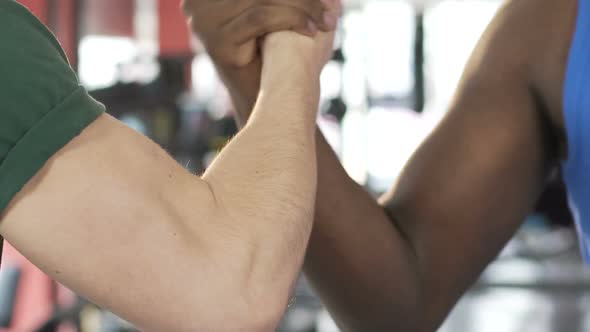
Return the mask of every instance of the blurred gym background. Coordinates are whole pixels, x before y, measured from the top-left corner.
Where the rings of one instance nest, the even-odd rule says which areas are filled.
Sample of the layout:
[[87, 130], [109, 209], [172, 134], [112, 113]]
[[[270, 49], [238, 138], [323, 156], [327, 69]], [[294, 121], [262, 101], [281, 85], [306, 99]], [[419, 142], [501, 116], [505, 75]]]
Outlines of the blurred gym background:
[[[324, 71], [320, 125], [352, 177], [377, 196], [389, 188], [416, 147], [430, 132], [444, 115], [467, 59], [480, 35], [500, 5], [500, 0], [348, 0], [341, 24], [335, 55]], [[194, 172], [202, 172], [218, 151], [237, 131], [231, 116], [231, 103], [210, 61], [197, 40], [191, 38], [179, 9], [179, 0], [20, 0], [53, 30], [65, 49], [82, 82], [98, 100], [106, 104], [110, 113], [163, 146], [183, 165]], [[590, 274], [582, 265], [563, 187], [557, 174], [537, 208], [497, 260], [459, 304], [440, 332], [469, 331], [482, 332], [486, 331], [501, 332], [590, 331], [590, 316], [583, 311], [590, 303]], [[133, 327], [71, 293], [35, 268], [7, 244], [5, 249], [0, 278], [0, 331], [62, 331], [107, 332], [134, 331]], [[339, 331], [303, 279], [297, 289], [297, 295], [279, 332], [334, 332]], [[458, 257], [447, 264], [462, 264]]]

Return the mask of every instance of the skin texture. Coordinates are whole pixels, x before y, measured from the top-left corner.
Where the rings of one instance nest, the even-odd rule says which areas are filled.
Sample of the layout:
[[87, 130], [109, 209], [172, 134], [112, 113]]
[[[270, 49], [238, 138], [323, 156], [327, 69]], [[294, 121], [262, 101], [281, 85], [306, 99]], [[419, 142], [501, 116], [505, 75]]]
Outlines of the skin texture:
[[[473, 283], [520, 226], [541, 192], [548, 177], [567, 154], [562, 107], [562, 94], [567, 58], [576, 20], [577, 0], [508, 0], [503, 6], [481, 39], [470, 60], [446, 118], [417, 151], [404, 170], [397, 185], [377, 202], [348, 177], [322, 135], [317, 133], [319, 175], [315, 222], [305, 263], [305, 272], [340, 327], [345, 331], [435, 331], [459, 298]], [[257, 77], [261, 63], [259, 58], [242, 67], [229, 66], [214, 54], [213, 58], [235, 102], [238, 122], [244, 123], [257, 92]], [[206, 48], [220, 48], [224, 41], [205, 39]], [[208, 0], [192, 0], [203, 3]]]
[[[0, 233], [23, 254], [50, 275], [90, 300], [111, 310], [146, 331], [199, 331], [226, 332], [275, 331], [286, 308], [295, 281], [300, 271], [313, 220], [316, 185], [315, 121], [319, 96], [319, 74], [331, 50], [322, 46], [329, 44], [334, 35], [321, 33], [314, 39], [289, 32], [282, 32], [268, 37], [261, 54], [266, 59], [262, 74], [260, 94], [247, 125], [222, 152], [202, 177], [189, 174], [158, 146], [108, 115], [102, 115], [54, 156], [14, 199], [0, 217]], [[286, 54], [297, 54], [300, 61], [297, 65], [284, 61]], [[276, 79], [289, 74], [289, 81]]]

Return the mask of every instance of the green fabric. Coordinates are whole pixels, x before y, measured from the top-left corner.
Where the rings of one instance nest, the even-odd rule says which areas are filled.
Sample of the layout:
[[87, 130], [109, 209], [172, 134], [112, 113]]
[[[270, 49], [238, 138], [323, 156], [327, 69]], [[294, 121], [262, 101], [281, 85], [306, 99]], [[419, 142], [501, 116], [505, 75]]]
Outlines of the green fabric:
[[0, 213], [31, 178], [42, 168], [49, 158], [75, 137], [104, 111], [104, 107], [89, 96], [84, 88], [80, 86], [77, 77], [69, 65], [63, 50], [52, 34], [29, 11], [13, 0], [0, 0]]

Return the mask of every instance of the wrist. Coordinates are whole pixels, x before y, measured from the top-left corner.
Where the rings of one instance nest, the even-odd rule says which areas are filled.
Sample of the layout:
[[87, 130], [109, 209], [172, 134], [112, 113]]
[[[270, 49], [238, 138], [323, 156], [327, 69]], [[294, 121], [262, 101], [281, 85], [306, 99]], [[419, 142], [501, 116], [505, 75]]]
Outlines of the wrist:
[[267, 71], [268, 75], [263, 74], [262, 78], [260, 91], [257, 100], [257, 104], [271, 105], [280, 106], [283, 110], [294, 109], [300, 113], [302, 109], [308, 110], [317, 108], [319, 102], [320, 92], [320, 81], [317, 75], [310, 74], [304, 70], [298, 70], [294, 68], [277, 68], [277, 71]]
[[319, 64], [320, 61], [316, 53], [316, 44], [314, 39], [291, 32], [272, 33], [266, 37], [262, 48], [263, 68], [263, 80], [265, 75], [270, 76], [280, 76], [288, 71], [294, 77], [308, 80], [319, 76], [323, 64]]
[[281, 131], [288, 127], [292, 129], [297, 128], [303, 132], [305, 137], [312, 139], [317, 118], [317, 113], [319, 101], [319, 80], [300, 81], [300, 84], [292, 84], [296, 81], [291, 78], [283, 76], [282, 81], [262, 85], [257, 101], [250, 119], [249, 124], [260, 124], [263, 126], [269, 126]]
[[[315, 125], [320, 94], [319, 67], [314, 62], [310, 52], [296, 48], [297, 45], [307, 47], [304, 43], [313, 41], [305, 37], [286, 35], [286, 38], [268, 38], [264, 47], [260, 91], [258, 97], [256, 110], [270, 110], [276, 116], [288, 117], [294, 120], [299, 119], [307, 125], [311, 122]], [[297, 43], [293, 43], [289, 38], [296, 38]]]
[[294, 52], [266, 52], [264, 56], [261, 76], [260, 91], [259, 98], [265, 100], [277, 98], [289, 103], [298, 104], [302, 102], [309, 104], [317, 104], [319, 97], [319, 92], [320, 88], [319, 79], [320, 74], [312, 62], [307, 60], [306, 55], [301, 55]]

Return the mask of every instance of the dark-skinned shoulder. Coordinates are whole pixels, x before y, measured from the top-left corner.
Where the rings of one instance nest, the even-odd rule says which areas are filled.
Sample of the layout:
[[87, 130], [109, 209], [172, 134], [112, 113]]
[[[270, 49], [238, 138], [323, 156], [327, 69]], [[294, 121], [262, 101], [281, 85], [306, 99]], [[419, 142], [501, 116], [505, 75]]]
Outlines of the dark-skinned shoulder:
[[531, 55], [531, 70], [530, 74], [532, 87], [549, 119], [552, 125], [553, 133], [558, 142], [559, 159], [567, 158], [567, 146], [563, 110], [563, 98], [564, 84], [570, 50], [576, 25], [578, 0], [562, 0], [558, 1], [546, 0], [526, 0], [530, 2], [534, 2], [537, 6], [529, 5], [530, 14], [534, 19], [534, 26], [531, 30], [531, 47], [533, 51]]
[[[477, 69], [467, 68], [466, 73], [473, 72], [477, 76], [489, 78], [495, 76], [502, 80], [507, 76], [501, 75], [503, 69], [522, 70], [518, 75], [511, 74], [512, 79], [522, 79], [528, 84], [537, 109], [545, 124], [547, 143], [552, 145], [554, 159], [565, 159], [567, 154], [567, 146], [563, 113], [563, 89], [569, 52], [576, 24], [577, 8], [577, 0], [507, 0], [484, 36], [477, 51], [488, 53], [488, 57], [482, 56], [484, 63], [480, 66], [476, 63]], [[495, 75], [489, 72], [496, 71]], [[474, 58], [479, 57], [475, 53]]]

